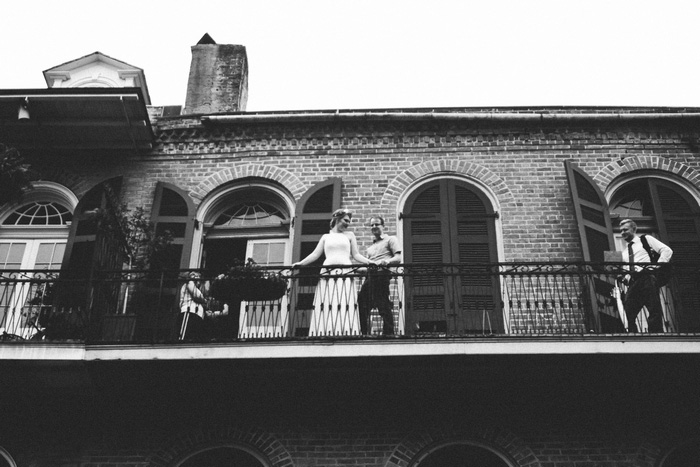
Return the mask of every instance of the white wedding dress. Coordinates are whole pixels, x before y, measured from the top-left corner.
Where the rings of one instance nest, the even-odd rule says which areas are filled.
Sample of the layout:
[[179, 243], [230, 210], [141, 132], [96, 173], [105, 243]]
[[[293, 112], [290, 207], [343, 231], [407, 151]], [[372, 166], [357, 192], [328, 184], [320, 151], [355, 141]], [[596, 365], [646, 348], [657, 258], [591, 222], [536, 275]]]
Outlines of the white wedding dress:
[[[340, 277], [344, 273], [351, 273], [350, 268], [323, 268], [316, 290], [314, 298], [314, 309], [310, 318], [309, 336], [360, 335], [359, 313], [356, 305], [357, 301], [357, 292], [354, 277]], [[342, 233], [331, 232], [325, 235], [324, 252], [325, 256], [324, 265], [351, 265], [350, 255], [351, 245], [349, 237]]]

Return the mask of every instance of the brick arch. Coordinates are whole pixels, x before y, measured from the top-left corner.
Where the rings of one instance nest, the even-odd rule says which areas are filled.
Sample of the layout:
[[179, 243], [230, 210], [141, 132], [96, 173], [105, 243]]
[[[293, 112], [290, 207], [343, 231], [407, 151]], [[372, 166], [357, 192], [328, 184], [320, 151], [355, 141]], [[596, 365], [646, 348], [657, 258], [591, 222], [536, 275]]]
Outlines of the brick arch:
[[156, 453], [148, 460], [148, 466], [153, 467], [173, 467], [177, 465], [190, 455], [205, 449], [223, 446], [242, 446], [255, 451], [268, 461], [267, 465], [274, 467], [288, 466], [293, 465], [292, 459], [286, 448], [271, 434], [260, 428], [251, 426], [245, 427], [227, 425], [213, 426], [209, 425], [205, 427], [193, 428], [184, 433], [180, 434], [170, 440]]
[[517, 466], [537, 467], [541, 465], [533, 451], [525, 444], [523, 440], [507, 430], [491, 427], [481, 427], [483, 428], [461, 429], [442, 428], [411, 433], [399, 443], [384, 467], [408, 467], [417, 456], [426, 449], [452, 441], [471, 441], [490, 446], [509, 457]]
[[514, 197], [504, 181], [497, 175], [486, 167], [475, 163], [454, 158], [447, 158], [422, 162], [409, 168], [394, 178], [387, 187], [381, 199], [380, 206], [383, 212], [389, 212], [397, 206], [401, 198], [416, 181], [432, 176], [441, 175], [461, 175], [479, 181], [491, 189], [493, 193], [499, 200], [502, 207], [515, 203]]
[[306, 188], [304, 184], [300, 179], [290, 172], [284, 169], [268, 164], [244, 163], [236, 163], [228, 167], [210, 175], [191, 190], [190, 194], [196, 201], [202, 201], [206, 195], [219, 186], [231, 181], [247, 177], [257, 177], [275, 181], [279, 183], [290, 191], [296, 200], [302, 195]]
[[594, 180], [600, 187], [607, 187], [616, 177], [636, 171], [648, 169], [661, 171], [674, 174], [686, 180], [696, 187], [700, 189], [700, 172], [690, 167], [682, 162], [673, 160], [658, 156], [635, 155], [620, 159], [607, 165], [595, 175]]
[[42, 169], [40, 172], [40, 180], [45, 181], [49, 181], [61, 184], [75, 193], [76, 195], [83, 194], [88, 191], [91, 186], [90, 181], [76, 174], [59, 167], [53, 167], [49, 169]]

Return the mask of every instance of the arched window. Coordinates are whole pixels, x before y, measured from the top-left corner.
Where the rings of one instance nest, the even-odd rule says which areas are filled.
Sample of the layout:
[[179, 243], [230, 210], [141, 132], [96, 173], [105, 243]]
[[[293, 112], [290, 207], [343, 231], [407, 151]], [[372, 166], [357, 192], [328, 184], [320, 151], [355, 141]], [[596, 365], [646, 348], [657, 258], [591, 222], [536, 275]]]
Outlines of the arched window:
[[57, 184], [48, 182], [35, 182], [34, 189], [24, 195], [19, 202], [0, 214], [0, 269], [56, 269], [60, 267], [77, 199], [69, 190]]
[[469, 466], [492, 467], [511, 467], [513, 464], [507, 461], [504, 456], [484, 446], [464, 442], [462, 443], [453, 443], [434, 448], [419, 456], [416, 462], [414, 462], [410, 467], [460, 467]]
[[464, 181], [452, 178], [442, 178], [423, 184], [408, 196], [401, 216], [404, 223], [404, 262], [410, 264], [420, 264], [436, 268], [437, 274], [423, 274], [407, 277], [406, 292], [406, 329], [415, 329], [423, 333], [463, 333], [502, 332], [504, 328], [502, 310], [497, 308], [500, 301], [500, 290], [497, 278], [486, 275], [461, 275], [447, 272], [443, 265], [455, 264], [466, 265], [497, 263], [497, 250], [495, 224], [496, 214], [492, 204], [482, 190]]
[[288, 242], [290, 235], [291, 216], [288, 202], [280, 191], [264, 185], [252, 186], [246, 185], [239, 188], [234, 187], [217, 197], [204, 215], [204, 235], [202, 261], [201, 266], [213, 274], [219, 274], [237, 262], [244, 262], [250, 257], [259, 264], [270, 265], [284, 265], [291, 259]]
[[3, 222], [3, 226], [21, 226], [26, 225], [30, 226], [67, 225], [72, 219], [72, 213], [70, 209], [63, 205], [56, 202], [47, 201], [43, 202], [35, 201], [15, 209]]
[[266, 463], [263, 463], [259, 456], [245, 450], [234, 447], [216, 447], [198, 453], [191, 456], [181, 463], [178, 467], [198, 467], [202, 466], [215, 467], [228, 467], [232, 466], [241, 467], [266, 467]]
[[[199, 237], [195, 234], [195, 252], [200, 251], [198, 266], [206, 270], [206, 275], [212, 277], [224, 272], [234, 265], [245, 263], [249, 258], [263, 266], [283, 266], [291, 263], [290, 227], [292, 222], [293, 197], [283, 188], [266, 180], [246, 179], [228, 185], [214, 192], [202, 203], [198, 217], [203, 220]], [[278, 337], [289, 334], [288, 307], [284, 296], [281, 302], [229, 303], [229, 315], [221, 319], [226, 322], [213, 331], [217, 338], [272, 336]], [[201, 238], [200, 244], [196, 239]]]
[[[76, 197], [66, 188], [52, 182], [35, 182], [33, 189], [25, 194], [16, 204], [9, 206], [0, 216], [0, 270], [15, 270], [19, 277], [29, 274], [43, 274], [43, 271], [55, 271], [61, 269], [74, 210], [77, 203]], [[28, 324], [26, 315], [23, 311], [26, 301], [32, 299], [36, 291], [33, 285], [27, 282], [0, 285], [0, 327], [10, 333], [28, 337], [35, 333], [36, 329]]]
[[673, 294], [664, 296], [665, 330], [680, 332], [700, 332], [700, 292], [697, 287], [698, 274], [696, 268], [700, 260], [700, 206], [697, 198], [685, 187], [674, 181], [650, 175], [624, 182], [616, 187], [611, 193], [609, 203], [611, 215], [615, 219], [613, 225], [617, 250], [623, 250], [624, 243], [619, 234], [619, 221], [626, 218], [632, 218], [638, 226], [638, 234], [650, 235], [658, 238], [673, 249], [674, 277], [670, 284]]
[[700, 445], [696, 439], [691, 441], [688, 441], [672, 449], [664, 458], [660, 465], [662, 467], [681, 467], [696, 466], [700, 464]]
[[235, 205], [228, 209], [215, 220], [214, 225], [220, 227], [224, 226], [228, 228], [239, 228], [272, 227], [281, 225], [287, 221], [284, 214], [274, 205], [262, 202], [252, 201], [245, 201]]

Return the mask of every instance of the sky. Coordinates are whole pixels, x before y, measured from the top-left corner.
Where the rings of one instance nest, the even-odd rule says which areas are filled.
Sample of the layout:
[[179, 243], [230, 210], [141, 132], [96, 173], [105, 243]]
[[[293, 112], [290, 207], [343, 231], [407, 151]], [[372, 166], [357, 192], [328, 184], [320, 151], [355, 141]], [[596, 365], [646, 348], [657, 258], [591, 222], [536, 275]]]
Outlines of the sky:
[[0, 89], [46, 88], [42, 71], [97, 51], [144, 70], [152, 105], [184, 105], [192, 48], [206, 32], [218, 43], [245, 45], [249, 64], [248, 111], [410, 108], [554, 106], [645, 106], [700, 107], [700, 0], [424, 0], [153, 0], [87, 1], [23, 0], [3, 3], [0, 31]]

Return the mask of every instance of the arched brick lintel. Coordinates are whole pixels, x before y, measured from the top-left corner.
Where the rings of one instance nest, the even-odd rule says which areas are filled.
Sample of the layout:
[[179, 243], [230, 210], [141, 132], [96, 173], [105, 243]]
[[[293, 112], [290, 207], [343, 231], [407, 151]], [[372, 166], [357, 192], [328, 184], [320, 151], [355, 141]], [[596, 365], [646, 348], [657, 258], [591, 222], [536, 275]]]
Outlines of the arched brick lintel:
[[267, 179], [278, 182], [289, 190], [296, 200], [298, 199], [306, 189], [305, 185], [300, 179], [290, 172], [281, 168], [268, 164], [238, 163], [212, 174], [202, 181], [190, 191], [190, 196], [200, 203], [208, 194], [219, 186], [231, 181], [248, 177], [255, 177]]
[[514, 196], [507, 186], [503, 179], [487, 168], [478, 164], [454, 158], [446, 158], [427, 161], [413, 166], [395, 177], [389, 184], [382, 197], [380, 207], [385, 212], [389, 212], [397, 206], [401, 197], [405, 194], [411, 185], [420, 180], [434, 176], [445, 175], [456, 175], [477, 180], [489, 188], [498, 199], [503, 207], [514, 203]]
[[267, 466], [272, 467], [288, 467], [293, 465], [292, 458], [286, 449], [274, 436], [259, 427], [213, 426], [206, 426], [192, 429], [170, 440], [155, 454], [149, 460], [149, 467], [175, 467], [189, 455], [210, 448], [221, 446], [236, 446], [250, 449], [257, 452], [268, 461]]
[[484, 427], [473, 429], [456, 429], [442, 428], [411, 433], [398, 445], [384, 467], [409, 467], [417, 455], [431, 446], [443, 444], [450, 441], [475, 442], [492, 447], [510, 458], [516, 466], [531, 467], [537, 467], [541, 465], [535, 454], [521, 439], [510, 432], [503, 429], [492, 427]]
[[611, 182], [620, 176], [640, 170], [657, 170], [672, 173], [686, 180], [694, 186], [700, 189], [700, 172], [679, 161], [673, 160], [658, 156], [651, 156], [638, 155], [634, 156], [629, 156], [611, 163], [604, 167], [595, 175], [594, 180], [599, 186], [604, 188], [610, 185]]

